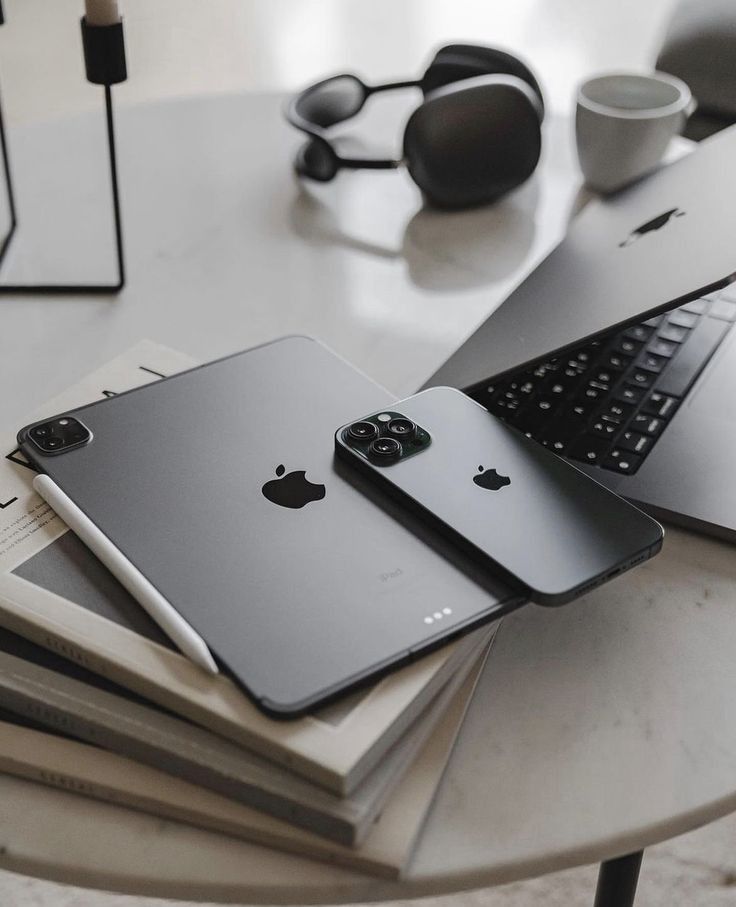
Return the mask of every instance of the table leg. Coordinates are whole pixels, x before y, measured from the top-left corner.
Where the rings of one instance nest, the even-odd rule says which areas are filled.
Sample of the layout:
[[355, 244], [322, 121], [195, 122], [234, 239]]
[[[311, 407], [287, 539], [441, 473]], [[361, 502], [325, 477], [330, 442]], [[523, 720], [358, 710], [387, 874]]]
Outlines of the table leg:
[[603, 862], [600, 867], [594, 907], [633, 907], [635, 898], [640, 868], [643, 856], [643, 850], [622, 857]]

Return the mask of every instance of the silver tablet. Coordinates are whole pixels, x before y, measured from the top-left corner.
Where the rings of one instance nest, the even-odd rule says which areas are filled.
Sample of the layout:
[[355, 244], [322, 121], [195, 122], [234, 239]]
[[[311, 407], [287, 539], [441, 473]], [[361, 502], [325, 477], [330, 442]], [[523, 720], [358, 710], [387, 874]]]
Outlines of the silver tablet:
[[45, 422], [25, 427], [18, 435], [23, 452], [41, 473], [46, 473], [205, 640], [216, 658], [269, 714], [293, 716], [457, 634], [519, 606], [524, 596], [472, 562], [418, 519], [383, 497], [368, 482], [334, 460], [334, 430], [357, 412], [370, 411], [390, 403], [393, 397], [320, 344], [304, 337], [288, 337], [56, 417], [83, 428], [61, 444], [33, 431]]

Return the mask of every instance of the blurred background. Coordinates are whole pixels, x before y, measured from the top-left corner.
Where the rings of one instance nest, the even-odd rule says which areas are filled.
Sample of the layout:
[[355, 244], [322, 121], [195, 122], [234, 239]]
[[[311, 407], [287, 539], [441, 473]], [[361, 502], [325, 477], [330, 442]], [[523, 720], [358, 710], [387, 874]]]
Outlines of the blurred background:
[[[458, 39], [506, 47], [526, 57], [539, 77], [552, 111], [570, 111], [575, 84], [589, 73], [600, 70], [652, 66], [675, 0], [512, 0], [289, 0], [123, 0], [130, 79], [116, 91], [121, 104], [175, 97], [252, 90], [291, 90], [332, 71], [356, 71], [372, 82], [419, 73], [435, 45]], [[9, 122], [26, 122], [99, 106], [98, 93], [84, 81], [78, 20], [84, 11], [82, 0], [4, 0], [8, 26], [0, 30], [0, 70]]]

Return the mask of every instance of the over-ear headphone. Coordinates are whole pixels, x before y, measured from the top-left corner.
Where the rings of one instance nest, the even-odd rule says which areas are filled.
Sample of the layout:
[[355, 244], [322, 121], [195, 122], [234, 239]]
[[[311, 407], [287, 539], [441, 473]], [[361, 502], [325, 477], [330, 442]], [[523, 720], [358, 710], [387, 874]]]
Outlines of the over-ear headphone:
[[[533, 173], [541, 152], [541, 125], [545, 111], [540, 86], [528, 67], [515, 56], [497, 49], [471, 45], [449, 45], [439, 49], [421, 79], [368, 87], [356, 75], [343, 74], [330, 77], [305, 89], [293, 98], [286, 112], [287, 120], [310, 137], [298, 153], [294, 167], [300, 176], [324, 182], [333, 179], [341, 169], [394, 169], [404, 164], [430, 203], [439, 207], [459, 208], [492, 202], [526, 180]], [[424, 100], [411, 115], [404, 130], [402, 160], [352, 158], [341, 157], [330, 140], [331, 128], [357, 115], [371, 94], [406, 87], [419, 87]]]

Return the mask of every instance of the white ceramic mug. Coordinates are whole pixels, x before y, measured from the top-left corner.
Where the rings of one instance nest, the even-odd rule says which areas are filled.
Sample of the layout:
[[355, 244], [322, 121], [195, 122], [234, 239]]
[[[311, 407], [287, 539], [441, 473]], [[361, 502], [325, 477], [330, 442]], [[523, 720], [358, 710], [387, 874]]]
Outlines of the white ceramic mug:
[[596, 191], [606, 193], [619, 189], [654, 169], [660, 161], [671, 139], [682, 130], [695, 105], [689, 88], [682, 80], [667, 74], [656, 72], [649, 75], [616, 73], [597, 76], [584, 82], [578, 90], [576, 114], [576, 139], [579, 162], [587, 185]]

